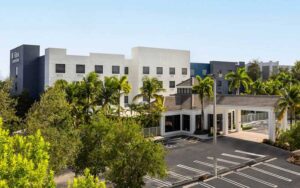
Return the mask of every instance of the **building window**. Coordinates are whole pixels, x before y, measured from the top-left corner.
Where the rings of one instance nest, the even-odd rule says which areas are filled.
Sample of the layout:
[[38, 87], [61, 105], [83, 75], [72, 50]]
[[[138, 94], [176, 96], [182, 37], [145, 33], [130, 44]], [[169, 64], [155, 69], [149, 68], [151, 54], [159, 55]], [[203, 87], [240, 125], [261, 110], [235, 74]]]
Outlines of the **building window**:
[[129, 99], [128, 96], [124, 96], [124, 104], [128, 104], [129, 103]]
[[148, 102], [148, 98], [144, 96], [143, 97], [143, 102]]
[[182, 128], [183, 126], [182, 130], [186, 131], [190, 131], [190, 115], [182, 115]]
[[174, 115], [172, 116], [165, 116], [165, 132], [180, 131], [180, 123], [181, 119], [180, 115]]
[[124, 74], [128, 75], [129, 73], [129, 68], [128, 67], [124, 67]]
[[65, 73], [65, 64], [57, 64], [55, 65], [56, 69], [56, 73]]
[[182, 68], [182, 75], [187, 75], [187, 68]]
[[14, 87], [15, 85], [15, 90], [17, 93], [18, 89], [18, 86], [16, 81]]
[[95, 65], [95, 72], [98, 74], [103, 74], [103, 65]]
[[15, 76], [17, 79], [18, 75], [18, 66], [16, 66], [15, 69]]
[[174, 67], [170, 67], [169, 69], [169, 73], [170, 75], [174, 75], [175, 73], [175, 68]]
[[205, 69], [202, 70], [202, 74], [203, 76], [207, 75], [207, 70]]
[[190, 70], [191, 73], [190, 73], [192, 77], [195, 76], [195, 70], [193, 69]]
[[218, 80], [217, 82], [217, 86], [220, 87], [222, 86], [222, 81]]
[[169, 84], [169, 88], [175, 88], [175, 81], [170, 81]]
[[160, 74], [159, 75], [163, 74], [163, 67], [156, 67], [156, 74]]
[[112, 74], [119, 74], [120, 72], [120, 66], [112, 66]]
[[82, 74], [85, 73], [85, 65], [76, 65], [76, 73]]
[[143, 74], [149, 74], [150, 70], [150, 68], [148, 67], [143, 67]]

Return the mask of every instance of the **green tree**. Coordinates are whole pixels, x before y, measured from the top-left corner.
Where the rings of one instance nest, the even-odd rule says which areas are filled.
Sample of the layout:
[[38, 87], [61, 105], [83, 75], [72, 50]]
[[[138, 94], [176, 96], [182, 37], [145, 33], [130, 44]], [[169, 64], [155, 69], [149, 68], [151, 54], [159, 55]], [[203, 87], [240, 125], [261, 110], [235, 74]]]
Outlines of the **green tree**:
[[295, 150], [300, 149], [300, 123], [298, 122], [299, 123], [294, 125], [296, 126], [292, 126], [289, 130], [287, 130], [279, 135], [279, 137], [278, 141], [279, 145], [284, 146], [288, 146], [288, 149], [293, 150]]
[[122, 76], [119, 80], [118, 78], [117, 86], [117, 90], [118, 100], [119, 98], [118, 103], [118, 115], [120, 118], [121, 110], [120, 99], [123, 94], [127, 94], [129, 93], [131, 89], [131, 85], [128, 82], [127, 76]]
[[292, 73], [295, 79], [297, 79], [300, 83], [300, 61], [296, 61], [292, 69]]
[[16, 104], [17, 104], [15, 99], [14, 99], [10, 96], [11, 82], [10, 80], [6, 80], [4, 81], [0, 81], [0, 115], [3, 119], [3, 124], [4, 128], [7, 128], [10, 132], [11, 133], [21, 128], [19, 126], [19, 119], [16, 115], [16, 109], [15, 111]]
[[299, 85], [293, 85], [293, 86], [285, 88], [281, 90], [281, 96], [277, 104], [278, 118], [280, 121], [283, 117], [283, 114], [287, 111], [289, 110], [290, 114], [290, 124], [291, 126], [294, 118], [295, 120], [296, 114], [295, 116], [296, 110], [296, 108], [300, 107], [300, 89]]
[[48, 165], [49, 161], [48, 149], [49, 151], [49, 143], [45, 142], [39, 131], [32, 135], [26, 136], [22, 136], [18, 135], [10, 136], [7, 130], [2, 129], [2, 121], [0, 117], [0, 187], [11, 187], [38, 188], [43, 187], [54, 188], [55, 186], [53, 178], [53, 172], [49, 170]]
[[28, 111], [33, 104], [34, 103], [34, 99], [31, 97], [27, 91], [23, 91], [20, 95], [15, 96], [15, 100], [17, 101], [17, 104], [15, 108], [16, 108], [16, 115], [20, 118], [22, 119], [26, 117], [26, 115], [28, 112]]
[[230, 82], [229, 88], [231, 92], [234, 88], [236, 91], [236, 95], [239, 95], [240, 93], [241, 85], [246, 90], [244, 91], [248, 91], [248, 89], [252, 81], [250, 77], [247, 74], [245, 70], [245, 68], [239, 68], [235, 71], [237, 72], [229, 72], [224, 78]]
[[252, 60], [249, 64], [249, 66], [247, 68], [247, 73], [252, 80], [255, 81], [261, 78], [261, 71], [259, 65], [259, 61], [257, 60]]
[[281, 82], [279, 80], [275, 80], [271, 79], [269, 80], [264, 83], [265, 87], [265, 90], [268, 95], [280, 95], [280, 92], [282, 88], [283, 87]]
[[143, 81], [143, 85], [140, 89], [140, 94], [136, 95], [133, 100], [136, 100], [140, 98], [145, 98], [147, 101], [148, 107], [150, 111], [151, 108], [151, 100], [154, 99], [162, 98], [162, 95], [158, 94], [160, 93], [165, 91], [165, 90], [162, 86], [161, 82], [156, 78], [154, 78], [144, 77], [142, 81]]
[[256, 81], [251, 83], [250, 86], [251, 94], [256, 95], [264, 95], [268, 92], [266, 92], [266, 87], [264, 81], [263, 83], [261, 79], [259, 79], [257, 80]]
[[89, 168], [84, 171], [84, 176], [77, 177], [73, 179], [73, 182], [69, 182], [68, 184], [68, 188], [106, 188], [105, 182], [100, 182], [98, 178], [90, 174]]
[[[196, 78], [198, 83], [196, 83], [193, 87], [193, 93], [194, 91], [197, 95], [198, 94], [201, 104], [201, 125], [204, 126], [204, 98], [206, 97], [210, 98], [213, 97], [213, 85], [214, 81], [210, 78], [212, 77], [206, 77], [203, 79], [199, 76], [197, 74]], [[200, 129], [200, 127], [197, 127], [197, 129]]]
[[77, 152], [79, 143], [80, 143], [78, 132], [74, 125], [74, 121], [71, 114], [71, 107], [66, 100], [66, 95], [64, 91], [60, 88], [53, 87], [48, 89], [41, 97], [40, 101], [34, 104], [27, 115], [26, 122], [27, 131], [30, 135], [35, 132], [39, 129], [47, 142], [51, 143], [50, 154], [50, 166], [56, 173], [63, 169], [73, 164], [73, 161]]
[[101, 97], [103, 101], [103, 103], [102, 107], [106, 113], [107, 115], [112, 105], [114, 105], [118, 104], [119, 99], [118, 96], [118, 88], [119, 82], [118, 78], [113, 76], [114, 77], [105, 77], [104, 80], [101, 92]]
[[107, 137], [107, 142], [110, 146], [107, 151], [107, 158], [110, 159], [108, 166], [106, 174], [106, 178], [115, 184], [115, 188], [122, 187], [133, 187], [138, 188], [144, 186], [143, 177], [146, 175], [163, 177], [166, 175], [165, 152], [164, 147], [160, 143], [156, 143], [150, 140], [143, 137], [141, 127], [133, 121], [127, 120], [113, 124], [110, 132]]

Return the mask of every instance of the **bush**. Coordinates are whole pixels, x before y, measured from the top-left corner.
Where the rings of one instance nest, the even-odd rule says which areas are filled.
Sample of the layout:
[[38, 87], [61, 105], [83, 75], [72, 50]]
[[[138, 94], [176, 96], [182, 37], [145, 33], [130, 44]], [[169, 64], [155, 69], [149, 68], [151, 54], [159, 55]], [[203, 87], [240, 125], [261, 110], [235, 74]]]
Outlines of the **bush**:
[[53, 179], [53, 172], [48, 170], [49, 161], [49, 157], [48, 153], [49, 147], [49, 143], [45, 142], [39, 131], [33, 135], [27, 136], [21, 136], [17, 135], [13, 136], [9, 136], [9, 134], [7, 130], [2, 129], [2, 122], [0, 117], [0, 183], [0, 187], [46, 187], [50, 188], [55, 187]]
[[294, 150], [300, 149], [300, 123], [298, 123], [291, 127], [291, 129], [284, 132], [280, 134], [280, 135], [277, 141], [278, 145], [282, 146], [280, 147], [288, 148], [288, 149], [293, 151]]
[[105, 182], [100, 182], [98, 178], [91, 175], [89, 169], [86, 169], [84, 172], [84, 176], [79, 177], [75, 178], [74, 177], [72, 184], [70, 181], [68, 184], [68, 188], [106, 188]]

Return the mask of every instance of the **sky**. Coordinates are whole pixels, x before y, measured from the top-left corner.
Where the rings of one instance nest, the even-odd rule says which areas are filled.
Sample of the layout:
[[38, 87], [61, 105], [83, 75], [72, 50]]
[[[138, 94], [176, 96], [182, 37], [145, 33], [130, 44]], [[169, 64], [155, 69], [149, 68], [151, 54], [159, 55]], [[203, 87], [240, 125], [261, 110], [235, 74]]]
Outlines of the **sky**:
[[44, 54], [44, 49], [50, 47], [67, 48], [67, 54], [87, 55], [92, 52], [125, 54], [128, 59], [131, 55], [131, 47], [141, 46], [190, 50], [192, 62], [208, 62], [212, 60], [235, 61], [243, 61], [248, 62], [253, 59], [258, 59], [262, 61], [280, 61], [280, 64], [291, 65], [300, 58], [300, 1], [296, 0], [110, 0], [13, 0], [2, 0], [0, 4], [0, 80], [9, 75], [9, 50], [23, 44], [33, 44], [41, 46], [41, 54]]

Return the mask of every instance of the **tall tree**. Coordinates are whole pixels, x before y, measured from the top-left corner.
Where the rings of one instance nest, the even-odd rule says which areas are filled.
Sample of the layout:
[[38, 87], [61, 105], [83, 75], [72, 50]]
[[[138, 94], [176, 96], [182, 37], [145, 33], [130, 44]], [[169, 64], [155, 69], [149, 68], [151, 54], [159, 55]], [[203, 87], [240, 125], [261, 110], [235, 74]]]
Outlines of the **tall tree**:
[[[193, 93], [194, 91], [197, 95], [198, 94], [201, 104], [201, 125], [204, 126], [204, 98], [206, 97], [211, 98], [213, 95], [213, 82], [214, 82], [210, 77], [206, 77], [203, 79], [199, 76], [197, 74], [196, 78], [198, 83], [196, 83], [193, 87]], [[197, 127], [198, 130], [201, 127]]]
[[115, 184], [116, 188], [130, 187], [141, 188], [144, 184], [143, 179], [146, 175], [162, 177], [166, 175], [165, 152], [164, 147], [160, 143], [156, 143], [148, 139], [144, 138], [142, 133], [141, 126], [132, 121], [128, 120], [124, 120], [123, 122], [118, 122], [112, 125], [112, 127], [106, 141], [110, 146], [108, 149], [106, 154], [108, 159], [110, 159], [107, 170], [106, 174], [106, 178]]
[[298, 85], [293, 85], [293, 86], [282, 89], [280, 95], [281, 93], [281, 97], [279, 100], [277, 105], [278, 117], [279, 120], [282, 119], [284, 113], [289, 110], [290, 114], [290, 122], [291, 126], [294, 118], [295, 120], [295, 117], [296, 109], [300, 107], [300, 86]]
[[300, 83], [300, 61], [296, 61], [292, 69], [292, 73], [295, 79], [297, 79]]
[[0, 183], [0, 187], [43, 187], [54, 188], [55, 186], [53, 178], [53, 172], [49, 171], [48, 164], [49, 166], [49, 157], [48, 153], [49, 147], [49, 143], [45, 142], [39, 131], [32, 135], [26, 136], [22, 136], [18, 135], [10, 136], [7, 130], [2, 129], [2, 121], [0, 117]]
[[118, 99], [118, 113], [119, 117], [121, 113], [121, 106], [120, 101], [121, 97], [123, 94], [127, 94], [129, 93], [131, 89], [131, 85], [128, 83], [128, 79], [127, 76], [122, 76], [119, 80], [118, 78], [117, 87], [117, 92], [119, 93], [117, 93], [119, 101]]
[[6, 80], [4, 81], [0, 81], [0, 115], [3, 119], [3, 127], [9, 129], [10, 133], [20, 129], [22, 127], [19, 127], [19, 119], [16, 115], [16, 109], [15, 111], [16, 104], [17, 104], [15, 99], [10, 96], [11, 82], [10, 80]]
[[252, 80], [255, 81], [261, 78], [261, 71], [259, 65], [259, 61], [257, 60], [251, 60], [253, 61], [249, 62], [249, 66], [247, 68], [247, 73]]
[[266, 94], [271, 95], [280, 95], [280, 92], [283, 86], [282, 83], [278, 80], [269, 79], [269, 80], [264, 83], [265, 87]]
[[165, 91], [165, 90], [162, 86], [161, 82], [156, 78], [154, 78], [144, 77], [142, 81], [143, 82], [143, 86], [140, 89], [140, 94], [136, 95], [134, 98], [134, 100], [136, 100], [140, 98], [146, 98], [149, 110], [151, 109], [151, 100], [154, 99], [162, 98], [162, 94], [161, 96], [160, 93]]
[[260, 79], [256, 80], [256, 81], [251, 83], [250, 86], [251, 94], [256, 95], [265, 95], [267, 93], [266, 90], [264, 82]]
[[104, 110], [108, 115], [109, 109], [112, 106], [110, 105], [114, 105], [118, 104], [118, 99], [119, 101], [118, 94], [118, 84], [119, 86], [118, 78], [116, 77], [105, 77], [104, 80], [103, 85], [101, 91], [101, 98], [103, 102], [103, 104], [102, 106]]
[[66, 96], [64, 91], [60, 88], [53, 87], [48, 89], [41, 97], [40, 101], [35, 103], [29, 111], [26, 118], [26, 129], [27, 133], [31, 134], [39, 130], [40, 130], [45, 140], [51, 144], [51, 147], [49, 152], [50, 156], [50, 167], [57, 173], [61, 170], [69, 166], [73, 165], [73, 161], [77, 152], [80, 142], [79, 138], [78, 131], [75, 127], [73, 118], [71, 114], [71, 107], [66, 100]]
[[240, 93], [241, 85], [247, 91], [252, 81], [250, 77], [247, 74], [245, 70], [245, 68], [237, 68], [236, 72], [229, 72], [224, 78], [230, 82], [229, 89], [232, 91], [234, 88], [236, 91], [236, 95], [239, 95]]

